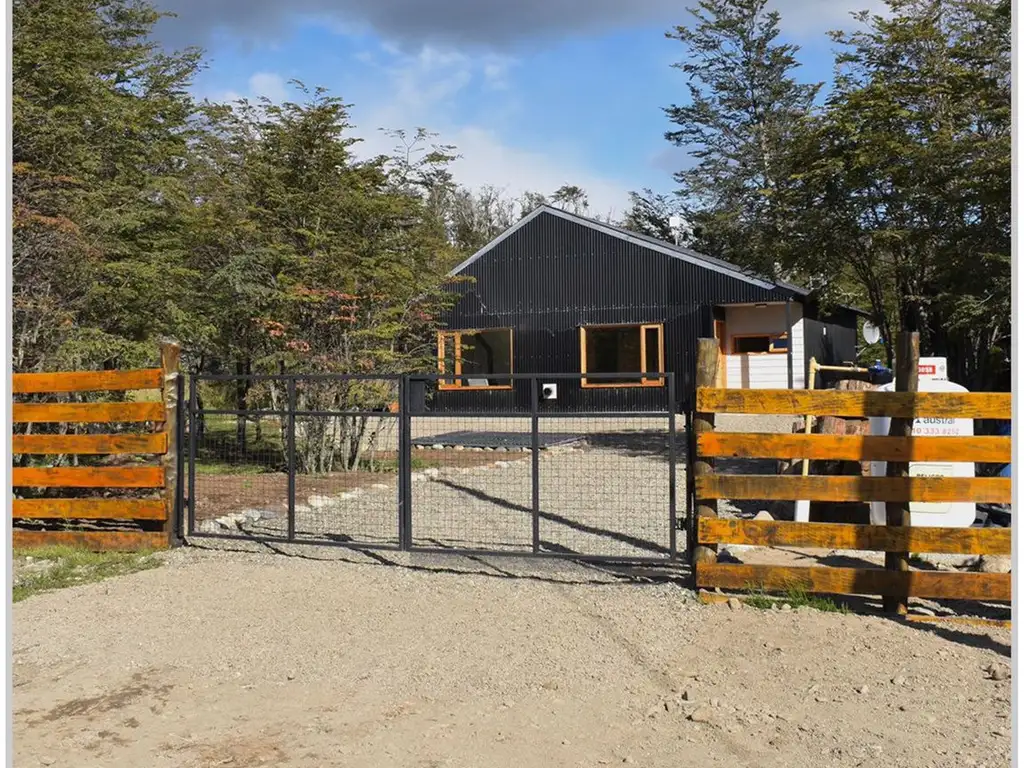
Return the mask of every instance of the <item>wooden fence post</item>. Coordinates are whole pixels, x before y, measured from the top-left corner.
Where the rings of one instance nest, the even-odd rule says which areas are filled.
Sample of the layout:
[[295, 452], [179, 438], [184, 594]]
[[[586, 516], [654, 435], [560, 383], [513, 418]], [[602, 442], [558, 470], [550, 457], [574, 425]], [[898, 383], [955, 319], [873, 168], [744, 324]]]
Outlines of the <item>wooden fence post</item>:
[[[715, 387], [717, 379], [719, 359], [718, 340], [711, 338], [700, 338], [698, 344], [696, 387]], [[717, 500], [696, 498], [695, 503], [696, 529], [699, 529], [699, 518], [717, 518]], [[717, 545], [710, 546], [697, 544], [693, 548], [693, 564], [695, 568], [702, 563], [713, 563], [717, 561]], [[693, 424], [695, 439], [702, 433], [714, 431], [715, 416], [713, 412], [696, 412]], [[697, 455], [694, 462], [693, 473], [694, 479], [713, 474], [714, 470], [712, 460]]]
[[[919, 333], [902, 331], [898, 336], [896, 351], [895, 392], [914, 392], [918, 391]], [[886, 502], [886, 526], [909, 527], [911, 524], [909, 502]], [[887, 570], [901, 572], [909, 572], [909, 552], [887, 552], [885, 556], [885, 565]], [[889, 436], [911, 438], [914, 419], [910, 418], [891, 418]], [[883, 598], [883, 607], [887, 611], [906, 615], [909, 594]], [[909, 462], [897, 462], [889, 461], [886, 473], [888, 477], [909, 477]]]
[[181, 348], [176, 342], [164, 342], [160, 346], [162, 375], [161, 390], [164, 409], [164, 419], [163, 430], [167, 437], [167, 450], [161, 458], [164, 475], [164, 506], [166, 515], [163, 530], [168, 536], [168, 546], [177, 546], [180, 532], [176, 530], [178, 467], [178, 382]]

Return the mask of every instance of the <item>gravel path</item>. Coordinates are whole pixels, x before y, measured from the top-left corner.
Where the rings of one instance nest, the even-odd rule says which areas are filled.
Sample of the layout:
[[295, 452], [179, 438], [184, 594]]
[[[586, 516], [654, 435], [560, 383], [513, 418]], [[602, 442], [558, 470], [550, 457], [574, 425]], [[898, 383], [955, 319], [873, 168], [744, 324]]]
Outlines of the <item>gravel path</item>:
[[556, 561], [362, 554], [303, 547], [288, 556], [190, 550], [173, 552], [157, 570], [31, 598], [13, 607], [15, 765], [202, 768], [217, 766], [374, 766], [587, 766], [619, 764], [678, 768], [755, 766], [770, 768], [1005, 766], [1010, 761], [1009, 683], [983, 670], [1008, 663], [1010, 633], [905, 626], [879, 618], [798, 611], [787, 613], [699, 605], [688, 591], [672, 584], [624, 581], [617, 572]]
[[[638, 433], [593, 440], [588, 447], [542, 450], [539, 470], [540, 538], [542, 551], [630, 557], [664, 557], [670, 547], [669, 488], [670, 469], [662, 433]], [[485, 466], [432, 468], [413, 473], [412, 499], [414, 544], [418, 546], [529, 551], [532, 545], [532, 458], [530, 453], [495, 453], [493, 462]], [[372, 544], [397, 544], [397, 485], [393, 476], [388, 481], [334, 495], [313, 495], [296, 507], [296, 531], [298, 538], [343, 540]], [[287, 520], [278, 510], [253, 510], [203, 524], [200, 531], [279, 536], [286, 532]], [[681, 518], [685, 505], [685, 489], [679, 487], [676, 500]], [[686, 546], [682, 532], [677, 545]], [[684, 463], [676, 463], [680, 477]]]

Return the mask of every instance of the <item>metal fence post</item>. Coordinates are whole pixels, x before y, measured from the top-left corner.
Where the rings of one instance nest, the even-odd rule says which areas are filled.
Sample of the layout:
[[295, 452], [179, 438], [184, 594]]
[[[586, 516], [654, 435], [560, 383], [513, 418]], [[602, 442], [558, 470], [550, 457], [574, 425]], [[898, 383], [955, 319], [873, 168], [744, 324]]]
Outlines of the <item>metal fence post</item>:
[[410, 377], [404, 374], [399, 381], [399, 426], [398, 475], [398, 519], [399, 549], [407, 552], [412, 547], [412, 533], [411, 452], [411, 440]]
[[291, 541], [295, 539], [296, 520], [295, 515], [296, 479], [295, 438], [296, 386], [296, 380], [294, 376], [288, 379], [287, 391], [288, 399], [287, 428], [287, 468], [288, 472], [287, 497], [288, 506], [287, 515], [287, 538]]
[[532, 485], [532, 551], [537, 554], [540, 550], [540, 489], [539, 472], [540, 468], [539, 439], [539, 397], [537, 377], [532, 377], [530, 381], [531, 403], [531, 443], [532, 465], [531, 473]]
[[670, 558], [674, 559], [678, 556], [677, 547], [677, 502], [676, 479], [676, 430], [675, 423], [676, 411], [675, 384], [674, 373], [666, 373], [667, 378], [668, 420], [668, 447], [669, 485], [669, 513], [670, 529], [669, 542]]
[[185, 401], [185, 377], [179, 373], [176, 377], [175, 383], [176, 391], [176, 401], [179, 405], [175, 413], [175, 423], [173, 427], [176, 437], [177, 450], [175, 454], [175, 491], [173, 511], [173, 536], [177, 545], [183, 544], [184, 538], [184, 532], [186, 528], [184, 507], [185, 483], [184, 471], [185, 421], [187, 417], [187, 407], [182, 407]]
[[190, 385], [188, 414], [189, 426], [188, 504], [187, 535], [195, 534], [195, 468], [198, 450], [198, 404], [198, 377], [194, 372], [190, 377]]

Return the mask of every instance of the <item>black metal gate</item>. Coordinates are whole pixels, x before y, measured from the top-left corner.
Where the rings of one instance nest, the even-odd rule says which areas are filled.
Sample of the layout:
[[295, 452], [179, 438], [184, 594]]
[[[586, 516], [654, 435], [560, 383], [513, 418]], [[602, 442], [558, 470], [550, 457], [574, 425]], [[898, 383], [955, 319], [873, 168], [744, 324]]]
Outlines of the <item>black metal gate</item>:
[[580, 374], [508, 375], [507, 386], [493, 388], [493, 408], [483, 411], [460, 403], [464, 389], [446, 384], [438, 375], [394, 376], [322, 375], [191, 375], [182, 425], [183, 453], [187, 458], [181, 495], [186, 539], [216, 538], [469, 554], [522, 555], [635, 562], [672, 560], [689, 546], [689, 493], [677, 491], [677, 467], [688, 467], [689, 441], [680, 442], [677, 409], [673, 374], [662, 374], [659, 386], [646, 386], [643, 400], [623, 398], [623, 409], [567, 410], [559, 405], [558, 390], [583, 385]]

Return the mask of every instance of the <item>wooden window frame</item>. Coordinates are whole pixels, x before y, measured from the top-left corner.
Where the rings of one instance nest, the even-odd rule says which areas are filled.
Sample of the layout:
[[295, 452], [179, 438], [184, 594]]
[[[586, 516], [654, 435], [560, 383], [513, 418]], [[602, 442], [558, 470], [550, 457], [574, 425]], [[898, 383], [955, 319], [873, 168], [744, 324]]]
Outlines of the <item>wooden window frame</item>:
[[[622, 388], [665, 387], [665, 358], [664, 323], [621, 323], [580, 326], [580, 360], [582, 377], [581, 382], [582, 388]], [[658, 371], [641, 371], [642, 375], [654, 373], [663, 374], [651, 379], [644, 375], [639, 382], [617, 382], [601, 383], [589, 382], [586, 376], [587, 372], [587, 357], [586, 334], [588, 330], [598, 330], [612, 328], [636, 328], [640, 336], [640, 355], [641, 365], [646, 364], [647, 354], [646, 336], [649, 329], [656, 329], [658, 336]]]
[[[776, 339], [784, 338], [791, 343], [787, 332], [773, 334], [769, 333], [739, 334], [731, 336], [730, 343], [731, 355], [749, 355], [753, 356], [762, 355], [787, 354], [789, 346], [777, 349], [773, 346]], [[738, 352], [736, 349], [736, 340], [750, 338], [762, 338], [763, 336], [769, 339], [769, 350], [765, 352]]]
[[507, 390], [513, 390], [513, 380], [509, 378], [507, 384], [481, 386], [475, 385], [464, 385], [462, 378], [462, 364], [461, 347], [463, 334], [475, 334], [490, 332], [506, 331], [509, 336], [509, 374], [493, 375], [488, 378], [496, 378], [510, 377], [514, 370], [514, 358], [513, 349], [514, 339], [513, 328], [456, 329], [437, 331], [438, 363], [438, 372], [445, 375], [445, 337], [454, 337], [455, 349], [454, 359], [455, 363], [455, 369], [452, 380], [447, 382], [442, 379], [438, 379], [438, 389], [449, 391], [453, 390], [464, 391]]

